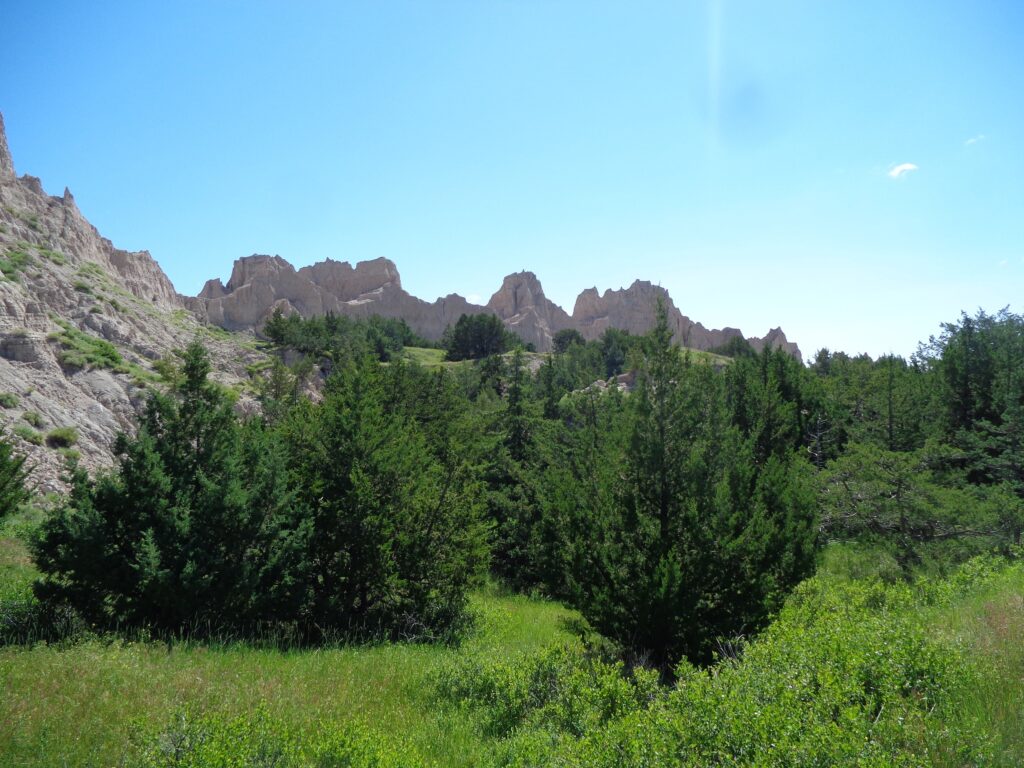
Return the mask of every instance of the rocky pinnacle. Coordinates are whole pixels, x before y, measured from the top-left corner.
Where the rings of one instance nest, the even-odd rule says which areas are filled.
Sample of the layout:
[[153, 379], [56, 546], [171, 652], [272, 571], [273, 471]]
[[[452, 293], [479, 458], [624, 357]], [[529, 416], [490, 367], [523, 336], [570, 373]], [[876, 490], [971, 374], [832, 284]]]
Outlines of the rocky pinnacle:
[[12, 157], [7, 143], [2, 112], [0, 114], [0, 178], [15, 178], [15, 172]]

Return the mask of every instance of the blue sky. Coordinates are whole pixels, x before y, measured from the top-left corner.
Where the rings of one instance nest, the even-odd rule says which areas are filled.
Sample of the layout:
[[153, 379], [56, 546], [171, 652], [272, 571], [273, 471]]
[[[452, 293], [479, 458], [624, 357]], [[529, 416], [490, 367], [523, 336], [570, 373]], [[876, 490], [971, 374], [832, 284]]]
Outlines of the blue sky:
[[299, 266], [328, 257], [352, 262], [384, 255], [397, 263], [406, 289], [428, 300], [452, 291], [486, 300], [508, 272], [530, 269], [567, 312], [583, 287], [619, 288], [640, 277], [666, 286], [683, 312], [710, 327], [735, 326], [758, 336], [777, 324], [808, 353], [823, 346], [855, 352], [907, 354], [962, 310], [1024, 310], [1024, 2], [864, 2], [720, 0], [610, 3], [533, 0], [286, 2], [74, 3], [4, 0], [0, 49], [0, 104], [17, 170], [39, 176], [52, 195], [70, 186], [83, 213], [120, 248], [151, 250], [181, 293], [195, 294], [209, 277], [227, 277], [235, 257], [276, 252]]

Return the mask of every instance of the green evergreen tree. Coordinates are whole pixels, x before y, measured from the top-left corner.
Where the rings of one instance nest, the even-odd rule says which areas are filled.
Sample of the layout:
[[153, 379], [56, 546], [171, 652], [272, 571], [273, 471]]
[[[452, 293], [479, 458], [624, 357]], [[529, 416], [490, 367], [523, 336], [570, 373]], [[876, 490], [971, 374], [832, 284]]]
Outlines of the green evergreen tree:
[[501, 354], [521, 342], [515, 335], [506, 329], [501, 319], [488, 313], [474, 315], [462, 314], [453, 328], [446, 329], [442, 343], [447, 359], [453, 361], [472, 359], [479, 359]]
[[310, 510], [312, 531], [308, 554], [315, 586], [309, 617], [316, 626], [340, 629], [348, 633], [427, 637], [454, 630], [465, 619], [466, 591], [485, 565], [487, 529], [479, 504], [480, 491], [464, 467], [454, 462], [446, 467], [436, 460], [416, 422], [395, 409], [387, 408], [383, 376], [375, 362], [367, 361], [340, 368], [331, 378], [321, 407], [305, 402], [294, 410], [284, 428], [301, 502]]
[[672, 343], [664, 307], [659, 308], [657, 327], [645, 338], [645, 361], [628, 404], [631, 435], [625, 450], [617, 493], [618, 519], [603, 527], [594, 581], [583, 589], [582, 611], [601, 631], [666, 669], [683, 655], [698, 663], [710, 660], [716, 639], [757, 630], [779, 605], [784, 594], [812, 569], [816, 534], [814, 500], [804, 466], [794, 455], [785, 407], [770, 388], [730, 413], [723, 378], [708, 365], [692, 363]]
[[45, 525], [35, 550], [37, 564], [45, 577], [36, 590], [43, 600], [69, 603], [97, 626], [145, 626], [167, 631], [203, 632], [251, 628], [257, 623], [294, 620], [305, 599], [306, 580], [302, 577], [303, 555], [309, 532], [289, 490], [282, 449], [257, 422], [240, 425], [225, 394], [207, 379], [210, 364], [202, 346], [194, 342], [183, 355], [183, 381], [170, 395], [154, 394], [148, 404], [136, 437], [119, 436], [115, 450], [120, 460], [116, 471], [91, 481], [82, 470], [76, 471], [69, 501]]
[[572, 346], [584, 345], [586, 342], [582, 335], [575, 329], [563, 329], [554, 334], [552, 341], [552, 346], [554, 354], [563, 354]]
[[25, 484], [28, 474], [28, 470], [25, 465], [26, 458], [15, 453], [12, 446], [0, 432], [0, 521], [17, 511], [21, 504], [29, 500], [30, 494]]

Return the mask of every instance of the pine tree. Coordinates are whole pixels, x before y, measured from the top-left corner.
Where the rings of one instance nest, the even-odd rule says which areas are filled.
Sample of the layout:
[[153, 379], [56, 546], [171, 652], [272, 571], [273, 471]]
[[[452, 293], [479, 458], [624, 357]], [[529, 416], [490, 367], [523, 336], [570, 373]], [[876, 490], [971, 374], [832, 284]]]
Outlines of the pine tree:
[[323, 405], [303, 403], [293, 411], [284, 428], [302, 503], [310, 509], [312, 532], [308, 553], [315, 587], [309, 618], [314, 625], [350, 633], [424, 637], [447, 632], [465, 618], [466, 590], [486, 562], [486, 527], [480, 516], [479, 490], [456, 461], [446, 467], [437, 461], [417, 423], [397, 409], [386, 408], [384, 380], [376, 362], [365, 361], [339, 369], [329, 381]]
[[302, 554], [308, 534], [288, 486], [283, 451], [258, 422], [240, 425], [225, 394], [207, 379], [210, 364], [202, 346], [194, 342], [183, 355], [183, 381], [173, 393], [152, 395], [135, 438], [119, 436], [115, 449], [120, 461], [115, 472], [91, 481], [83, 471], [75, 471], [69, 502], [46, 524], [36, 550], [37, 563], [46, 578], [37, 588], [42, 599], [70, 603], [95, 625], [146, 626], [165, 631], [204, 632], [252, 628], [255, 623], [294, 619], [303, 601]]
[[657, 326], [644, 340], [645, 361], [627, 405], [631, 434], [625, 448], [617, 491], [616, 520], [601, 526], [592, 583], [583, 587], [581, 609], [598, 629], [666, 669], [683, 655], [696, 662], [710, 661], [716, 639], [757, 630], [778, 606], [782, 596], [812, 569], [815, 538], [814, 499], [802, 461], [793, 456], [790, 410], [779, 395], [774, 378], [754, 366], [742, 389], [747, 395], [728, 408], [724, 378], [709, 366], [690, 361], [672, 343], [664, 308], [659, 309]]
[[0, 521], [16, 511], [18, 507], [30, 498], [30, 494], [25, 485], [28, 474], [25, 464], [25, 457], [16, 454], [8, 441], [0, 433]]

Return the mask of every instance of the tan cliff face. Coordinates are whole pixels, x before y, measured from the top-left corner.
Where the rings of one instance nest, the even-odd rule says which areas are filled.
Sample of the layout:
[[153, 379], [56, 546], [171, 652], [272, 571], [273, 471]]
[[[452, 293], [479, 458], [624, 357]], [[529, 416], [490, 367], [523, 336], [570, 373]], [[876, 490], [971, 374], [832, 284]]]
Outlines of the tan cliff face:
[[[110, 464], [110, 449], [119, 430], [130, 430], [149, 389], [160, 384], [152, 362], [186, 346], [198, 333], [209, 345], [218, 377], [226, 383], [246, 378], [245, 365], [250, 352], [213, 335], [196, 320], [150, 253], [119, 250], [85, 219], [68, 189], [60, 196], [48, 196], [35, 176], [16, 177], [0, 116], [0, 265], [0, 390], [14, 406], [0, 409], [0, 425], [34, 466], [30, 480], [43, 492], [62, 488], [64, 456], [45, 444], [46, 433], [62, 427], [74, 427], [78, 436], [75, 446], [85, 467], [92, 469]], [[104, 363], [101, 356], [76, 353], [73, 346], [101, 349], [103, 344], [111, 345], [121, 364]]]
[[[494, 313], [507, 327], [541, 352], [550, 351], [554, 334], [563, 329], [576, 328], [586, 339], [595, 339], [611, 327], [642, 335], [654, 326], [658, 301], [665, 305], [675, 341], [685, 346], [705, 350], [720, 346], [733, 337], [743, 337], [739, 329], [710, 330], [679, 312], [666, 290], [647, 281], [636, 280], [629, 288], [598, 293], [596, 288], [584, 290], [577, 299], [571, 316], [545, 296], [540, 282], [533, 272], [509, 274], [485, 306], [474, 305], [455, 294], [427, 303], [403, 290], [395, 263], [383, 258], [351, 265], [346, 262], [325, 261], [296, 270], [281, 257], [255, 255], [237, 260], [227, 285], [211, 279], [197, 298], [189, 301], [189, 306], [202, 318], [228, 329], [258, 331], [276, 308], [310, 317], [328, 312], [358, 316], [380, 315], [405, 319], [416, 332], [428, 339], [440, 340], [446, 327], [455, 323], [462, 314]], [[800, 351], [780, 329], [773, 329], [766, 338], [751, 337], [747, 340], [758, 350], [768, 343], [800, 358]]]

